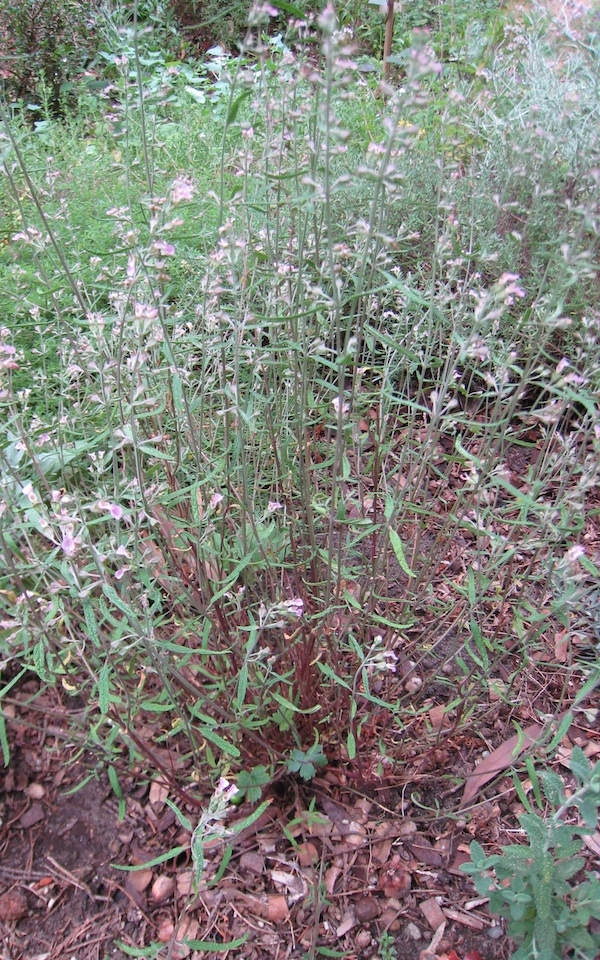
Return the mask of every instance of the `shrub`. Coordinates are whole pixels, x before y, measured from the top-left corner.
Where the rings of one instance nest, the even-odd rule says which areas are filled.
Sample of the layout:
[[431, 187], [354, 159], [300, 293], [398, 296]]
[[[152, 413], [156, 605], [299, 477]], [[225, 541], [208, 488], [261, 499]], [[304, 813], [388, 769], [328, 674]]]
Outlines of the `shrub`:
[[0, 0], [0, 39], [5, 49], [3, 76], [4, 95], [7, 100], [38, 102], [40, 83], [45, 84], [50, 107], [56, 115], [61, 112], [61, 99], [95, 53], [94, 17], [100, 0]]

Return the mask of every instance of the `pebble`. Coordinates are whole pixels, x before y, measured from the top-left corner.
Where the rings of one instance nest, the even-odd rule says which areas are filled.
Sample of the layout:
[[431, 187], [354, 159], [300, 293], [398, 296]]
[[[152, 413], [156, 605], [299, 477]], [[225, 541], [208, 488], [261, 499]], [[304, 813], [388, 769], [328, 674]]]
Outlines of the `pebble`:
[[422, 935], [420, 930], [418, 926], [413, 922], [409, 922], [404, 929], [404, 933], [407, 938], [417, 941], [421, 939]]
[[500, 939], [503, 935], [503, 928], [499, 925], [495, 925], [489, 927], [487, 931], [487, 935], [489, 939], [495, 940]]

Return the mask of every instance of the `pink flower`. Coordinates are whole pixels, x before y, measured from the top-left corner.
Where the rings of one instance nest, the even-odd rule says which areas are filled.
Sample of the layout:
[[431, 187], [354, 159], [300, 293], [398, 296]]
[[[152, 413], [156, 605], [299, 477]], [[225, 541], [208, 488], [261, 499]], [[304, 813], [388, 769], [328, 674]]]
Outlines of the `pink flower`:
[[194, 194], [194, 189], [192, 185], [189, 181], [182, 179], [177, 179], [173, 185], [171, 197], [172, 202], [175, 206], [184, 201], [192, 201]]
[[175, 249], [174, 245], [167, 242], [163, 240], [156, 240], [153, 245], [154, 251], [158, 252], [165, 256], [173, 256], [175, 253]]

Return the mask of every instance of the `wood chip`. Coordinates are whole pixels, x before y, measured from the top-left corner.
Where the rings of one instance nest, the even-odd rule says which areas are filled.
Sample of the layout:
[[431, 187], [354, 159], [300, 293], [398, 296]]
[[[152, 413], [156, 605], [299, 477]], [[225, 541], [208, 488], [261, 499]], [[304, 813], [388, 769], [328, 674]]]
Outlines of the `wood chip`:
[[240, 867], [247, 872], [261, 875], [265, 869], [265, 858], [255, 851], [247, 851], [240, 856]]
[[45, 814], [40, 804], [36, 802], [31, 805], [31, 807], [23, 813], [19, 819], [20, 825], [25, 828], [28, 828], [45, 819]]
[[435, 931], [447, 920], [440, 906], [435, 898], [429, 898], [429, 899], [420, 904], [420, 909], [431, 928]]
[[347, 911], [344, 915], [341, 922], [336, 931], [336, 937], [339, 938], [343, 936], [360, 923], [356, 918], [353, 912]]
[[484, 929], [486, 925], [484, 922], [477, 917], [452, 908], [443, 908], [443, 914], [449, 919], [457, 922], [476, 931], [480, 931]]

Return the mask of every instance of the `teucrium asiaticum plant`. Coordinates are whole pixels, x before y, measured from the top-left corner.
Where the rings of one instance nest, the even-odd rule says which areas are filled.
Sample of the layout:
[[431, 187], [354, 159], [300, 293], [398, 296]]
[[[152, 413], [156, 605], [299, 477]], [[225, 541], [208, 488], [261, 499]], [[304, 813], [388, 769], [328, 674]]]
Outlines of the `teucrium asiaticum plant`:
[[[589, 871], [580, 876], [585, 866], [583, 835], [596, 831], [600, 801], [600, 760], [592, 767], [580, 747], [575, 746], [572, 751], [570, 767], [577, 783], [576, 789], [567, 797], [563, 779], [549, 769], [538, 773], [546, 799], [554, 809], [552, 815], [543, 817], [532, 812], [520, 814], [519, 821], [526, 837], [527, 843], [502, 847], [500, 853], [487, 856], [480, 844], [475, 841], [470, 846], [471, 862], [461, 866], [462, 871], [472, 876], [478, 893], [489, 898], [490, 911], [508, 919], [508, 933], [519, 946], [511, 960], [561, 960], [565, 955], [594, 960], [600, 948], [600, 936], [588, 929], [590, 918], [600, 919], [600, 879], [595, 871]], [[566, 822], [567, 816], [577, 815], [580, 822]]]

